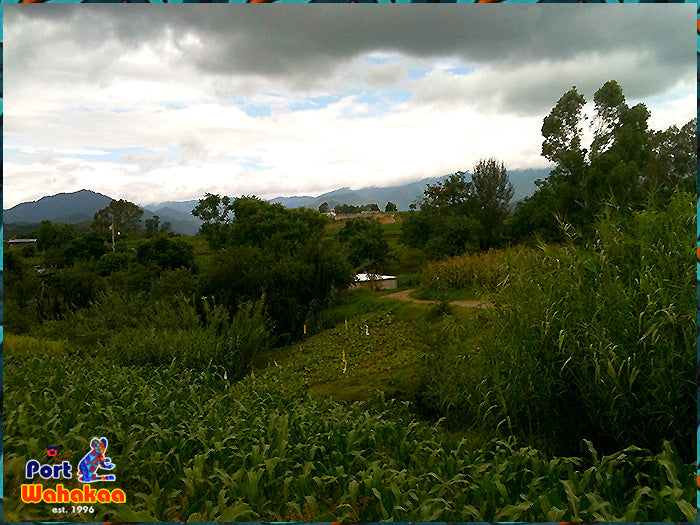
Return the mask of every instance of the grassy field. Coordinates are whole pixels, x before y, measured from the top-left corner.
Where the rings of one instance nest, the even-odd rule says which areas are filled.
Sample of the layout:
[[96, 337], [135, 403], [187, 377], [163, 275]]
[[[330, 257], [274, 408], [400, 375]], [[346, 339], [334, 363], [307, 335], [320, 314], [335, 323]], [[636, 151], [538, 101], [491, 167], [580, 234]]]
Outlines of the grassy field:
[[[685, 482], [695, 465], [684, 465], [669, 443], [659, 453], [634, 447], [603, 456], [588, 443], [581, 457], [552, 457], [516, 441], [471, 433], [456, 434], [417, 417], [406, 402], [420, 393], [423, 340], [406, 307], [425, 313], [425, 306], [398, 305], [397, 313], [365, 294], [352, 298], [354, 311], [373, 302], [384, 311], [361, 314], [297, 344], [258, 356], [253, 374], [234, 384], [215, 371], [198, 373], [175, 366], [119, 366], [99, 356], [77, 356], [69, 344], [8, 335], [6, 342], [5, 371], [5, 460], [5, 519], [13, 521], [51, 519], [50, 504], [20, 504], [18, 494], [26, 460], [44, 456], [47, 442], [59, 447], [59, 459], [77, 459], [86, 451], [88, 435], [108, 435], [119, 488], [128, 493], [125, 505], [99, 505], [91, 520], [161, 521], [239, 521], [254, 520], [371, 521], [391, 518], [404, 521], [455, 520], [587, 521], [622, 519], [626, 521], [691, 520], [693, 488]], [[66, 518], [80, 520], [86, 517], [74, 515]]]
[[[99, 504], [91, 516], [68, 514], [61, 519], [87, 521], [545, 521], [693, 521], [696, 517], [694, 428], [686, 424], [695, 413], [695, 330], [692, 252], [686, 241], [694, 223], [694, 208], [679, 197], [665, 212], [640, 212], [631, 219], [601, 221], [596, 243], [505, 250], [445, 260], [398, 279], [402, 290], [419, 286], [415, 296], [443, 302], [428, 305], [380, 298], [390, 291], [357, 290], [341, 293], [305, 336], [291, 344], [268, 348], [259, 305], [250, 305], [231, 320], [213, 306], [204, 326], [192, 302], [181, 296], [154, 301], [145, 296], [113, 293], [63, 319], [46, 322], [31, 335], [6, 334], [4, 349], [4, 520], [9, 521], [51, 521], [51, 504], [24, 504], [18, 497], [28, 459], [44, 460], [48, 444], [59, 448], [55, 461], [79, 462], [93, 436], [106, 436], [118, 481], [94, 486], [122, 488], [128, 496], [125, 504]], [[444, 300], [478, 298], [499, 306], [488, 309], [448, 307]], [[460, 286], [434, 286], [436, 276], [448, 276]], [[74, 479], [65, 481], [69, 489], [82, 485]]]

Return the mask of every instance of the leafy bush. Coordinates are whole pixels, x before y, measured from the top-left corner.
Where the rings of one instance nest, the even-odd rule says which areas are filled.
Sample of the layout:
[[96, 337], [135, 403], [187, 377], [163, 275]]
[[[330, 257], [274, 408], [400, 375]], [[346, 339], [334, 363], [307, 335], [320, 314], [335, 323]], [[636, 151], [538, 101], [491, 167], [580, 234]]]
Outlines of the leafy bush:
[[457, 256], [441, 261], [429, 263], [422, 272], [421, 287], [447, 289], [479, 287], [489, 290], [493, 290], [501, 283], [505, 281], [512, 266], [517, 263], [516, 259], [522, 259], [526, 250], [521, 248], [516, 250], [492, 249], [485, 253], [473, 255], [468, 254]]
[[119, 331], [100, 345], [100, 353], [123, 365], [164, 365], [175, 363], [180, 367], [198, 370], [221, 369], [233, 382], [248, 372], [253, 355], [267, 348], [270, 343], [270, 336], [266, 323], [263, 307], [263, 300], [243, 305], [231, 319], [225, 307], [204, 303], [205, 319], [200, 325], [194, 305], [182, 298], [180, 308], [175, 310], [171, 308], [147, 325]]

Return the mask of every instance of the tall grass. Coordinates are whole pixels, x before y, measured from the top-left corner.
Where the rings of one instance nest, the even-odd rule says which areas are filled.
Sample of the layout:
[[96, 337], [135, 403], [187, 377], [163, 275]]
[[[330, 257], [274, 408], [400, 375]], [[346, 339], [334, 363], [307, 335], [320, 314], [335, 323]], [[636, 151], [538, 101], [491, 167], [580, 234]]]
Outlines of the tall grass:
[[[545, 436], [559, 453], [570, 453], [584, 437], [591, 440], [604, 451], [618, 450], [630, 444], [659, 448], [664, 439], [674, 440], [686, 461], [695, 457], [690, 426], [695, 406], [694, 364], [695, 346], [692, 236], [695, 212], [690, 195], [679, 192], [665, 210], [643, 210], [632, 215], [610, 210], [597, 222], [595, 242], [582, 247], [573, 236], [562, 248], [543, 246], [519, 260], [492, 298], [495, 304], [509, 305], [483, 312], [472, 325], [447, 321], [432, 347], [434, 382], [427, 387], [435, 407], [445, 409], [460, 421], [472, 420], [514, 435]], [[447, 386], [441, 371], [453, 378], [455, 386]]]
[[123, 365], [148, 365], [157, 366], [175, 363], [180, 367], [196, 370], [220, 369], [231, 382], [250, 372], [250, 365], [255, 354], [269, 347], [272, 336], [267, 328], [262, 299], [256, 302], [242, 305], [232, 318], [223, 306], [204, 302], [205, 320], [200, 322], [193, 304], [181, 297], [181, 305], [175, 316], [171, 314], [151, 324], [119, 331], [99, 345], [101, 354]]
[[494, 290], [507, 279], [510, 269], [521, 260], [531, 255], [529, 250], [524, 248], [516, 249], [492, 249], [485, 253], [472, 255], [467, 254], [429, 263], [423, 270], [421, 277], [421, 286], [425, 288], [444, 289], [451, 289], [476, 287], [488, 290]]

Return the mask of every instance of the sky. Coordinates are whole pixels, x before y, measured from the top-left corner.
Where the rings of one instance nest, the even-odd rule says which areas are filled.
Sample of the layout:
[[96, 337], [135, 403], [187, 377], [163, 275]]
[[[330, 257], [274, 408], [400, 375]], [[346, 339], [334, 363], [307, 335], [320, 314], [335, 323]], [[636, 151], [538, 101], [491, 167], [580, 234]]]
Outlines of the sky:
[[541, 156], [541, 123], [562, 95], [574, 85], [591, 102], [595, 91], [611, 78], [619, 82], [630, 106], [643, 101], [651, 111], [650, 127], [659, 130], [686, 123], [696, 116], [696, 33], [694, 4], [593, 5], [567, 4], [490, 6], [472, 5], [397, 5], [378, 9], [370, 5], [278, 5], [273, 9], [239, 5], [42, 4], [29, 6], [4, 5], [4, 133], [3, 137], [4, 209], [48, 195], [87, 189], [142, 205], [202, 198], [206, 192], [232, 196], [253, 195], [268, 199], [278, 196], [317, 195], [343, 187], [390, 186], [471, 169], [481, 158], [496, 157], [508, 170], [547, 167], [549, 162]]

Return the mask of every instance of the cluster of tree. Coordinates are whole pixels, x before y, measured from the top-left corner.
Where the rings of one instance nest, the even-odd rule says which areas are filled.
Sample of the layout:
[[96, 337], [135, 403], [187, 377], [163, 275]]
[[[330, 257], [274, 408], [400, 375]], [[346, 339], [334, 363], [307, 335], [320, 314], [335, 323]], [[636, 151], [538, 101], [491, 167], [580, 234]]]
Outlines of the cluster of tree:
[[369, 204], [358, 206], [351, 205], [347, 204], [342, 204], [336, 205], [334, 209], [336, 214], [347, 214], [360, 213], [364, 211], [380, 212], [381, 211], [378, 205], [373, 203], [374, 204]]
[[192, 247], [182, 240], [169, 237], [169, 223], [160, 226], [158, 216], [146, 220], [146, 232], [139, 226], [143, 211], [134, 204], [123, 200], [115, 201], [95, 214], [95, 219], [88, 230], [78, 234], [74, 225], [43, 221], [34, 235], [37, 240], [36, 246], [30, 246], [19, 252], [14, 251], [6, 254], [6, 276], [12, 284], [7, 288], [6, 303], [11, 305], [7, 326], [17, 331], [27, 329], [31, 324], [64, 317], [77, 309], [87, 307], [99, 298], [100, 293], [113, 286], [133, 292], [149, 292], [152, 284], [165, 272], [176, 269], [193, 267], [194, 259]]
[[312, 324], [327, 303], [335, 289], [345, 288], [352, 282], [353, 272], [338, 243], [324, 237], [323, 232], [328, 219], [316, 211], [304, 208], [286, 209], [280, 204], [271, 204], [254, 197], [245, 196], [233, 199], [207, 193], [192, 213], [205, 221], [199, 231], [216, 251], [211, 264], [201, 273], [201, 295], [214, 297], [216, 301], [234, 312], [243, 304], [264, 297], [266, 311], [274, 333], [285, 342], [301, 335], [304, 325]]
[[[360, 213], [363, 211], [374, 211], [379, 212], [380, 210], [378, 204], [370, 204], [362, 206], [355, 206], [344, 204], [339, 204], [334, 209], [335, 213], [341, 214]], [[385, 212], [397, 212], [397, 205], [390, 201], [386, 203]], [[319, 211], [322, 213], [329, 213], [329, 206], [326, 201], [319, 206]]]
[[424, 249], [429, 257], [438, 258], [473, 251], [483, 251], [510, 241], [518, 242], [539, 237], [545, 240], [561, 240], [565, 229], [573, 227], [584, 240], [591, 237], [595, 219], [609, 204], [624, 210], [637, 210], [649, 206], [664, 206], [676, 190], [692, 191], [696, 175], [697, 158], [696, 141], [697, 118], [680, 127], [672, 126], [664, 131], [656, 132], [648, 128], [649, 111], [643, 103], [629, 108], [619, 83], [611, 79], [594, 94], [594, 114], [590, 124], [593, 138], [589, 148], [583, 148], [584, 123], [588, 118], [582, 113], [586, 100], [574, 87], [562, 96], [543, 122], [542, 131], [543, 138], [542, 155], [556, 165], [546, 180], [536, 182], [538, 187], [534, 195], [519, 202], [513, 212], [509, 212], [509, 202], [513, 194], [504, 165], [495, 159], [482, 160], [475, 167], [470, 182], [462, 171], [435, 185], [428, 185], [417, 212], [414, 204], [402, 230], [402, 242], [408, 246]]
[[546, 180], [537, 182], [538, 188], [534, 195], [520, 202], [510, 220], [511, 234], [516, 238], [538, 235], [545, 239], [557, 239], [561, 235], [558, 224], [562, 221], [574, 227], [584, 238], [590, 236], [595, 217], [609, 204], [624, 210], [636, 210], [649, 206], [664, 206], [676, 190], [692, 191], [697, 168], [696, 134], [697, 118], [680, 127], [672, 126], [665, 130], [656, 132], [648, 128], [649, 111], [643, 103], [629, 108], [620, 85], [612, 79], [603, 85], [594, 95], [595, 111], [590, 123], [593, 138], [589, 148], [584, 148], [582, 142], [584, 130], [583, 125], [587, 118], [583, 111], [586, 100], [574, 87], [563, 95], [543, 122], [542, 131], [543, 138], [542, 155], [556, 164]]
[[384, 230], [381, 224], [377, 220], [369, 218], [349, 219], [338, 233], [338, 239], [346, 245], [348, 260], [357, 272], [382, 273], [382, 270], [394, 256], [384, 235]]
[[160, 224], [160, 218], [156, 215], [144, 221], [144, 226], [141, 222], [144, 211], [132, 202], [121, 199], [114, 200], [106, 207], [96, 213], [92, 225], [92, 229], [106, 237], [113, 239], [118, 237], [131, 238], [142, 236], [153, 237], [159, 234], [170, 234], [172, 225], [168, 222]]
[[402, 242], [411, 247], [424, 249], [432, 259], [472, 251], [483, 251], [504, 242], [504, 227], [508, 212], [508, 205], [513, 195], [513, 187], [509, 180], [504, 164], [493, 158], [479, 160], [473, 171], [470, 182], [466, 180], [465, 172], [457, 172], [441, 183], [427, 186], [420, 204], [420, 210], [412, 212], [404, 222], [402, 228]]

